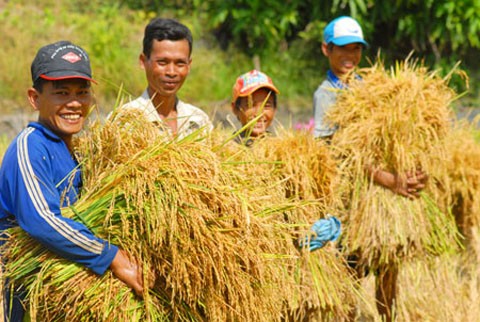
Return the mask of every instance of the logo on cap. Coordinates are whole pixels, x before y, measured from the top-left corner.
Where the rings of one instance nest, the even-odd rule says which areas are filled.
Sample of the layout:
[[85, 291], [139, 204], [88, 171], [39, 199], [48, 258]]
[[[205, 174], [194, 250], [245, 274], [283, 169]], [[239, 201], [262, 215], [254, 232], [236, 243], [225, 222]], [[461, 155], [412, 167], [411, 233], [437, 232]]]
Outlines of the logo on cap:
[[252, 88], [257, 86], [261, 84], [270, 84], [270, 83], [267, 77], [263, 74], [256, 71], [250, 72], [252, 73], [242, 75], [241, 77], [243, 81], [243, 87], [240, 91], [242, 94], [247, 92]]
[[63, 59], [71, 63], [73, 63], [77, 62], [81, 60], [81, 57], [76, 54], [72, 52], [70, 52], [60, 57]]

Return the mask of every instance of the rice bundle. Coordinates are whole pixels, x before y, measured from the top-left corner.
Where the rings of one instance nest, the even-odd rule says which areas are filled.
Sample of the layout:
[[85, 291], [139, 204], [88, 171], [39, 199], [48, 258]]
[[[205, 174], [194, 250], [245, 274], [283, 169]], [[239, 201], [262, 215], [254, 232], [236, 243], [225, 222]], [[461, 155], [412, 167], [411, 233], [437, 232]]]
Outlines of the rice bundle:
[[473, 231], [478, 231], [480, 228], [480, 166], [478, 160], [480, 160], [480, 145], [474, 135], [479, 132], [475, 127], [475, 122], [468, 122], [468, 120], [459, 120], [455, 125], [454, 129], [450, 133], [446, 140], [446, 147], [449, 157], [447, 165], [447, 171], [450, 181], [452, 210], [460, 230], [466, 236], [467, 241], [471, 242], [474, 235]]
[[398, 320], [405, 321], [479, 321], [480, 315], [480, 277], [478, 267], [478, 261], [472, 259], [469, 253], [443, 254], [438, 257], [415, 261], [404, 266], [399, 277], [399, 294], [397, 306]]
[[[269, 136], [256, 140], [252, 147], [237, 145], [225, 146], [219, 153], [227, 163], [241, 170], [250, 179], [248, 193], [254, 193], [252, 200], [259, 200], [262, 204], [272, 203], [268, 208], [276, 207], [276, 203], [286, 200], [297, 206], [290, 211], [284, 211], [284, 218], [276, 218], [280, 225], [286, 225], [294, 238], [293, 243], [309, 234], [310, 227], [318, 219], [325, 218], [332, 209], [334, 195], [331, 186], [337, 176], [335, 164], [330, 151], [323, 141], [316, 141], [310, 134], [283, 130], [277, 137]], [[305, 250], [289, 269], [289, 274], [294, 277], [297, 285], [296, 293], [290, 296], [288, 318], [293, 321], [308, 319], [309, 321], [325, 319], [330, 316], [346, 317], [356, 303], [359, 295], [357, 291], [358, 287], [337, 249], [333, 244], [311, 253]], [[262, 194], [257, 188], [268, 186], [267, 198], [259, 198]]]
[[324, 141], [315, 140], [311, 134], [306, 132], [297, 132], [282, 130], [277, 137], [269, 137], [257, 143], [253, 153], [257, 159], [277, 160], [282, 162], [278, 165], [278, 171], [285, 180], [285, 184], [287, 196], [305, 200], [320, 200], [325, 206], [332, 204], [332, 200], [335, 196], [332, 190], [332, 185], [337, 176], [336, 168], [336, 164], [330, 151]]
[[294, 286], [287, 268], [297, 259], [290, 255], [297, 252], [288, 229], [283, 225], [277, 225], [274, 217], [296, 207], [294, 203], [276, 203], [274, 210], [250, 201], [251, 195], [242, 193], [241, 184], [246, 181], [243, 174], [230, 167], [228, 172], [205, 142], [192, 135], [181, 142], [169, 142], [159, 138], [155, 129], [136, 116], [138, 122], [129, 120], [127, 129], [120, 130], [113, 124], [91, 128], [79, 151], [85, 155], [83, 166], [86, 186], [81, 199], [63, 214], [85, 223], [95, 234], [108, 240], [126, 250], [141, 263], [147, 288], [144, 300], [139, 299], [109, 272], [100, 277], [77, 265], [58, 258], [35, 243], [19, 229], [14, 229], [6, 248], [8, 260], [5, 269], [6, 276], [17, 285], [21, 283], [27, 288], [30, 314], [33, 320], [50, 321], [70, 320], [87, 321], [266, 321], [279, 319]]
[[[339, 160], [339, 166], [342, 176], [336, 191], [342, 195], [344, 212], [342, 220], [345, 224], [342, 242], [346, 252], [356, 254], [359, 258], [359, 265], [374, 267], [398, 263], [409, 257], [444, 253], [456, 245], [457, 232], [453, 218], [438, 201], [448, 188], [445, 165], [446, 149], [443, 141], [449, 130], [452, 116], [449, 105], [456, 95], [447, 85], [447, 80], [421, 66], [408, 61], [396, 64], [391, 70], [386, 70], [381, 62], [359, 71], [360, 79], [352, 82], [349, 89], [338, 95], [337, 102], [327, 117], [332, 124], [338, 124], [339, 129], [332, 138], [332, 146]], [[386, 170], [401, 177], [420, 169], [429, 175], [429, 182], [418, 200], [409, 200], [375, 184], [368, 174], [367, 168]]]

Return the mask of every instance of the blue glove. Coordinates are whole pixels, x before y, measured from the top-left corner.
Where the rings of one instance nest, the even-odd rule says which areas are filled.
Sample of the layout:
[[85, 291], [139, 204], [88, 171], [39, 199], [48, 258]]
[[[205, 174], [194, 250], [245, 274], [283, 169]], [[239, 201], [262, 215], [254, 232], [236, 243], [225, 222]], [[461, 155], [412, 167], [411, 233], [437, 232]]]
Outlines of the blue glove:
[[304, 240], [299, 242], [300, 249], [309, 246], [309, 251], [313, 251], [323, 247], [327, 242], [332, 241], [336, 241], [341, 233], [341, 224], [339, 220], [335, 217], [331, 216], [331, 217], [325, 219], [321, 219], [317, 221], [312, 225], [311, 229], [316, 236], [306, 236]]

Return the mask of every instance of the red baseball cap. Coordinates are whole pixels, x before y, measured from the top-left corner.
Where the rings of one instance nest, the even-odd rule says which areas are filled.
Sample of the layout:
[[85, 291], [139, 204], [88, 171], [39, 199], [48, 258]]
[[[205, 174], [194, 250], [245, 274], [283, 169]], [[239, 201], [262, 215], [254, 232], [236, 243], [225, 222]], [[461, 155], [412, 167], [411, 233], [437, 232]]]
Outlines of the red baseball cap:
[[266, 74], [256, 70], [252, 70], [238, 77], [233, 87], [232, 96], [232, 102], [234, 102], [240, 97], [244, 97], [249, 95], [261, 88], [267, 88], [273, 91], [278, 94], [280, 92], [273, 83], [270, 77], [269, 78]]

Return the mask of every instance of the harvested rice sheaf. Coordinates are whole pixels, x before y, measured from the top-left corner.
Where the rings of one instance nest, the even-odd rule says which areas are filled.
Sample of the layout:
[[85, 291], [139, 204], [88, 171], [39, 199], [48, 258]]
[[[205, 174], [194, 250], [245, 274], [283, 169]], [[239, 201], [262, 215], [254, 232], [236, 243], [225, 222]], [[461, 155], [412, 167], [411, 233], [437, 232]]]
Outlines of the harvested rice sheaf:
[[406, 264], [400, 272], [398, 283], [400, 291], [397, 300], [397, 311], [400, 321], [479, 321], [480, 317], [480, 281], [478, 261], [470, 252], [460, 252], [451, 254], [443, 254], [434, 258], [426, 258]]
[[[348, 274], [335, 252], [303, 254], [296, 248], [295, 226], [284, 217], [299, 218], [299, 213], [309, 213], [306, 209], [317, 202], [286, 197], [284, 186], [270, 170], [253, 177], [227, 156], [221, 157], [215, 144], [194, 134], [178, 142], [166, 141], [154, 126], [134, 115], [123, 120], [121, 127], [115, 122], [92, 125], [79, 142], [78, 153], [81, 157], [85, 185], [81, 198], [74, 206], [63, 211], [64, 215], [85, 223], [97, 236], [110, 240], [139, 261], [144, 273], [144, 284], [148, 286], [142, 301], [109, 272], [100, 277], [80, 266], [62, 259], [41, 247], [18, 228], [10, 231], [11, 237], [5, 245], [6, 257], [5, 276], [16, 286], [23, 284], [28, 291], [27, 305], [32, 321], [275, 321], [286, 315], [296, 306], [301, 308], [307, 295], [294, 272], [296, 268], [315, 260], [321, 264], [316, 266], [317, 276], [309, 277], [311, 281], [322, 279], [320, 284], [308, 284], [316, 299], [308, 301], [324, 314], [335, 312], [345, 313], [351, 295], [348, 284], [342, 280]], [[331, 264], [325, 270], [320, 267]]]
[[474, 235], [474, 231], [478, 231], [480, 227], [480, 142], [477, 141], [478, 129], [475, 127], [478, 121], [469, 122], [467, 119], [457, 120], [453, 129], [449, 134], [445, 141], [448, 154], [447, 172], [450, 182], [452, 211], [460, 230], [467, 239], [470, 244]]
[[[242, 185], [249, 188], [247, 193], [253, 193], [252, 200], [264, 205], [270, 204], [266, 209], [274, 209], [285, 200], [296, 206], [289, 211], [283, 211], [283, 218], [276, 218], [282, 225], [286, 225], [295, 239], [304, 238], [309, 232], [311, 225], [318, 219], [327, 217], [328, 213], [335, 215], [332, 208], [335, 195], [331, 188], [337, 177], [335, 160], [324, 142], [316, 140], [308, 133], [280, 130], [276, 136], [269, 136], [259, 139], [250, 147], [236, 144], [224, 148], [219, 153], [224, 160], [224, 164], [240, 169], [250, 181]], [[343, 259], [333, 244], [311, 253], [303, 252], [301, 257], [289, 268], [289, 274], [295, 278], [296, 292], [289, 299], [289, 319], [295, 321], [306, 319], [312, 321], [325, 319], [330, 316], [346, 317], [356, 304], [359, 296], [358, 287]]]
[[[339, 167], [342, 178], [336, 190], [343, 198], [345, 231], [342, 242], [346, 253], [355, 253], [359, 258], [359, 264], [374, 267], [396, 263], [413, 256], [444, 253], [456, 245], [457, 233], [454, 220], [442, 200], [442, 196], [449, 193], [445, 164], [446, 154], [445, 138], [450, 130], [453, 117], [449, 105], [455, 97], [454, 91], [448, 87], [447, 81], [419, 64], [406, 61], [397, 64], [388, 71], [380, 61], [371, 67], [359, 70], [360, 79], [352, 82], [348, 89], [339, 94], [335, 105], [327, 116], [328, 120], [339, 127], [332, 140], [332, 146], [339, 160]], [[429, 175], [428, 183], [418, 200], [409, 200], [373, 183], [367, 172], [366, 168], [384, 169], [401, 177], [420, 168]]]
[[337, 175], [335, 161], [331, 152], [324, 141], [316, 140], [310, 133], [304, 132], [282, 130], [276, 137], [269, 137], [257, 143], [253, 152], [257, 159], [279, 160], [278, 172], [285, 180], [286, 190], [287, 196], [307, 200], [317, 199], [326, 205], [332, 204], [332, 200], [335, 196], [332, 190], [332, 185]]
[[219, 152], [225, 166], [232, 166], [241, 171], [250, 182], [246, 182], [242, 185], [253, 193], [266, 194], [256, 191], [256, 187], [262, 188], [268, 185], [270, 190], [269, 195], [275, 198], [304, 202], [304, 206], [298, 214], [302, 214], [303, 218], [292, 218], [292, 221], [298, 224], [304, 222], [312, 223], [316, 220], [325, 217], [336, 196], [332, 189], [333, 182], [337, 177], [336, 163], [330, 150], [323, 141], [315, 140], [310, 134], [284, 130], [277, 136], [268, 136], [257, 140], [251, 147], [235, 144]]
[[[38, 247], [32, 247], [32, 242], [18, 230], [14, 232], [9, 251], [6, 271], [13, 281], [24, 282], [29, 292], [31, 316], [42, 321], [58, 321], [73, 317], [77, 320], [96, 321], [122, 321], [199, 320], [218, 321], [239, 320], [252, 321], [267, 320], [280, 313], [290, 288], [288, 275], [281, 269], [289, 260], [275, 254], [286, 254], [285, 248], [292, 248], [291, 243], [284, 242], [290, 235], [283, 235], [284, 230], [268, 224], [268, 219], [255, 216], [256, 209], [245, 211], [241, 194], [235, 189], [239, 176], [234, 172], [223, 171], [218, 158], [202, 141], [192, 137], [181, 142], [170, 142], [165, 140], [132, 120], [128, 129], [121, 129], [112, 124], [90, 129], [79, 150], [84, 157], [84, 175], [95, 174], [96, 178], [85, 178], [86, 187], [81, 199], [71, 208], [63, 213], [83, 222], [98, 235], [125, 249], [135, 258], [139, 259], [145, 273], [145, 285], [153, 285], [145, 295], [144, 301], [135, 298], [128, 289], [108, 273], [101, 277], [94, 276], [84, 269], [60, 259]], [[71, 271], [70, 279], [64, 279], [58, 272]], [[57, 303], [63, 303], [60, 311]], [[23, 263], [24, 259], [34, 260]], [[37, 252], [33, 258], [31, 252]]]

